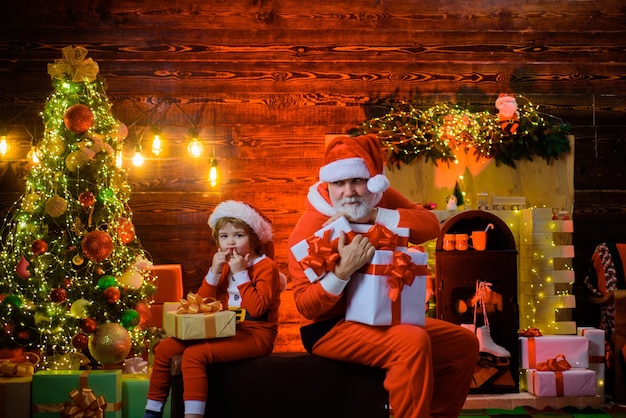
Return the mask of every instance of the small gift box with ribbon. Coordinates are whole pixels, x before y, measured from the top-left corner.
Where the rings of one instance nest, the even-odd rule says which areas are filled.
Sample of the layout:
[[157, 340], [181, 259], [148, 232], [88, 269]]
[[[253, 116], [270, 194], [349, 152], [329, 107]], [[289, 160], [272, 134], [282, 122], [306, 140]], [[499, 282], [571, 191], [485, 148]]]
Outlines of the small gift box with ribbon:
[[596, 396], [596, 380], [595, 371], [583, 368], [572, 368], [568, 361], [563, 355], [560, 354], [552, 358], [537, 364], [537, 369], [530, 369], [525, 371], [526, 375], [526, 382], [527, 390], [534, 395], [540, 397], [561, 397], [584, 396]]
[[372, 261], [359, 271], [353, 275], [347, 287], [347, 301], [346, 320], [364, 323], [369, 325], [386, 326], [400, 323], [418, 325], [425, 325], [425, 313], [424, 304], [426, 291], [427, 259], [427, 252], [406, 252], [383, 250], [376, 250]]
[[604, 400], [604, 392], [606, 373], [606, 341], [605, 330], [592, 327], [577, 327], [577, 334], [588, 338], [589, 342], [589, 369], [596, 371], [597, 387], [597, 394]]
[[586, 337], [574, 335], [546, 335], [535, 337], [519, 337], [520, 347], [520, 367], [524, 369], [535, 369], [537, 364], [548, 360], [560, 354], [565, 356], [570, 364], [575, 368], [588, 368], [589, 364], [589, 343]]
[[163, 322], [164, 328], [168, 335], [184, 340], [219, 338], [234, 336], [236, 332], [236, 314], [234, 311], [222, 310], [219, 302], [214, 299], [207, 298], [203, 298], [194, 293], [189, 293], [186, 299], [181, 299], [179, 303], [171, 302], [164, 303]]
[[333, 270], [335, 265], [339, 258], [337, 250], [338, 239], [342, 231], [352, 236], [350, 225], [345, 217], [341, 217], [336, 220], [322, 229], [318, 230], [315, 234], [291, 247], [291, 251], [298, 262], [311, 282], [317, 281], [326, 273]]
[[407, 252], [409, 245], [409, 238], [410, 228], [388, 228], [379, 224], [361, 224], [349, 223], [352, 232], [356, 234], [365, 235], [377, 250], [386, 250]]
[[0, 376], [7, 377], [28, 377], [34, 374], [36, 366], [41, 358], [36, 353], [28, 352], [21, 352], [16, 357], [0, 359]]
[[97, 418], [122, 418], [121, 370], [87, 370], [83, 371], [73, 370], [43, 370], [35, 373], [32, 378], [32, 408], [33, 418], [39, 418], [55, 416], [74, 418], [92, 417]]

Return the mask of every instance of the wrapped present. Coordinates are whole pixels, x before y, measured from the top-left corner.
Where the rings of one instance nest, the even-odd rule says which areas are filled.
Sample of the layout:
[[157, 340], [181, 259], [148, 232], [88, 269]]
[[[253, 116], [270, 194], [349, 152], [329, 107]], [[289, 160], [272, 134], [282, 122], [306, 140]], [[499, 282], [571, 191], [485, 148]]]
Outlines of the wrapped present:
[[16, 357], [8, 358], [0, 358], [0, 376], [9, 377], [25, 377], [32, 376], [35, 370], [35, 366], [39, 363], [40, 357], [36, 353], [28, 352], [20, 352]]
[[605, 330], [591, 327], [577, 327], [577, 334], [588, 338], [589, 342], [589, 369], [596, 371], [597, 389], [597, 394], [604, 400], [604, 390], [606, 375], [606, 369]]
[[351, 231], [357, 234], [365, 235], [377, 250], [383, 250], [400, 251], [407, 252], [409, 245], [409, 238], [410, 228], [390, 228], [377, 224], [361, 224], [349, 223]]
[[175, 302], [183, 297], [182, 268], [181, 264], [163, 264], [159, 265], [154, 265], [151, 267], [151, 271], [156, 280], [156, 292], [153, 297], [154, 302], [161, 304], [167, 302]]
[[588, 351], [589, 343], [586, 337], [574, 335], [547, 335], [536, 337], [519, 337], [520, 347], [520, 367], [524, 369], [535, 369], [538, 363], [543, 362], [560, 354], [564, 355], [572, 366], [576, 368], [588, 368], [589, 364], [589, 356]]
[[424, 303], [426, 290], [427, 260], [427, 253], [414, 251], [405, 253], [396, 251], [376, 250], [371, 262], [352, 276], [347, 288], [347, 299], [346, 320], [381, 326], [386, 326], [401, 323], [419, 325], [425, 325], [425, 314]]
[[[123, 418], [134, 418], [141, 417], [144, 415], [150, 378], [148, 374], [122, 374], [121, 378], [123, 405]], [[163, 409], [163, 418], [170, 418], [171, 414], [170, 396], [168, 399]]]
[[199, 297], [191, 292], [186, 299], [181, 299], [180, 303], [168, 302], [164, 303], [163, 322], [164, 328], [168, 335], [184, 340], [219, 338], [234, 336], [236, 332], [236, 313], [230, 310], [222, 311], [220, 310], [219, 302], [214, 300], [210, 301]]
[[583, 396], [596, 396], [596, 380], [595, 371], [583, 368], [571, 368], [571, 369], [560, 371], [529, 369], [525, 370], [527, 388], [528, 392], [538, 397], [560, 397]]
[[32, 375], [25, 377], [4, 377], [0, 378], [0, 417], [23, 418], [31, 418], [31, 389]]
[[91, 417], [122, 418], [121, 370], [43, 370], [35, 373], [32, 378], [32, 418], [38, 418], [59, 416], [66, 417]]
[[334, 266], [338, 259], [337, 244], [340, 233], [352, 234], [351, 227], [345, 217], [340, 217], [329, 225], [319, 230], [312, 236], [298, 243], [291, 247], [291, 251], [295, 258], [298, 262], [311, 282], [319, 280], [326, 272], [334, 270]]

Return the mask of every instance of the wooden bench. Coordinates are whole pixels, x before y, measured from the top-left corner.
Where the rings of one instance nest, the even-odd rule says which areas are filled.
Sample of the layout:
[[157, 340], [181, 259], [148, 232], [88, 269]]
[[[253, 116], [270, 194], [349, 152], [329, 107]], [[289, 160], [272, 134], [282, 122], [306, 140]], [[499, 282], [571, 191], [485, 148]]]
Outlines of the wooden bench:
[[[385, 372], [381, 369], [327, 359], [303, 353], [274, 353], [269, 356], [228, 363], [208, 365], [207, 370], [209, 390], [205, 417], [236, 418], [260, 417], [285, 418], [389, 418], [388, 394], [383, 387]], [[172, 363], [171, 418], [180, 418], [184, 417], [183, 392], [183, 383], [180, 371], [180, 355]]]

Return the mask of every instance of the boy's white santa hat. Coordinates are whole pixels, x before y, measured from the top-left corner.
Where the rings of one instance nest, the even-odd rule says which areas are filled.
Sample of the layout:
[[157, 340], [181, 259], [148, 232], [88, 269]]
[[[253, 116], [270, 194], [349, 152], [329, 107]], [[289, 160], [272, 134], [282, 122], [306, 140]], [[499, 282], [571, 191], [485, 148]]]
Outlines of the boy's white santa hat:
[[368, 179], [367, 184], [368, 190], [373, 193], [382, 193], [391, 185], [384, 173], [384, 165], [379, 141], [376, 135], [369, 134], [355, 137], [344, 136], [333, 139], [326, 148], [324, 164], [319, 171], [319, 178], [321, 182], [332, 182], [357, 178]]
[[209, 226], [214, 229], [217, 222], [220, 218], [228, 217], [237, 219], [244, 222], [255, 232], [262, 244], [266, 244], [272, 241], [272, 229], [270, 221], [258, 211], [247, 204], [239, 201], [231, 200], [227, 200], [218, 205], [210, 216], [208, 222]]

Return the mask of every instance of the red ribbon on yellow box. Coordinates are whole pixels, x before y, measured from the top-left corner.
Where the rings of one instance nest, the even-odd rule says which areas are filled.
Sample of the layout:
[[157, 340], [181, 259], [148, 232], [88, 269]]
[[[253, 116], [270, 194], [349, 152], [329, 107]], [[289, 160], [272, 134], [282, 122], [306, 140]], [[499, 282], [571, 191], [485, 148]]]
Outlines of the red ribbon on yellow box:
[[[561, 372], [571, 369], [571, 365], [567, 361], [564, 355], [560, 354], [555, 357], [550, 359], [545, 362], [541, 362], [536, 364], [537, 371], [553, 371], [555, 374], [555, 380], [557, 396], [562, 398], [564, 395], [564, 388], [563, 373]], [[534, 371], [533, 373], [533, 379], [534, 377]]]
[[180, 303], [181, 305], [178, 309], [176, 313], [179, 314], [187, 314], [208, 313], [217, 312], [221, 310], [221, 303], [214, 298], [208, 297], [204, 298], [199, 295], [195, 293], [188, 293], [187, 298], [185, 299], [180, 299]]

